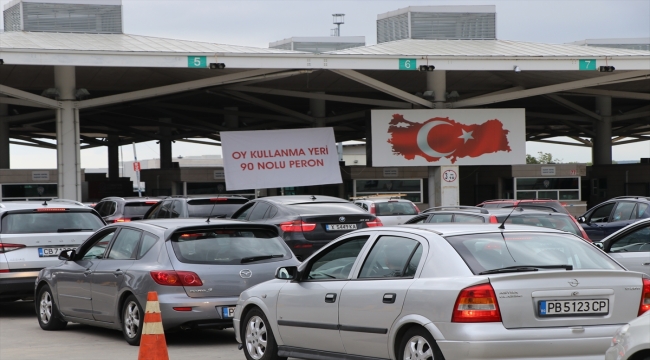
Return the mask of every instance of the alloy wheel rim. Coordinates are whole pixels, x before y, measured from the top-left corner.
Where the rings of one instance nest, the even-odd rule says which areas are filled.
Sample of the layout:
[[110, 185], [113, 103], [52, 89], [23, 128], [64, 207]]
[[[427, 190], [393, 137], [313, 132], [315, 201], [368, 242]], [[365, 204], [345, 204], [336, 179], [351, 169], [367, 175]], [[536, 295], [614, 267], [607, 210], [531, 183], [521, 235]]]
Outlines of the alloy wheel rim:
[[433, 360], [434, 358], [433, 351], [428, 341], [422, 336], [416, 335], [411, 338], [407, 343], [404, 350], [403, 360]]
[[248, 322], [245, 335], [246, 347], [247, 351], [251, 358], [258, 360], [263, 357], [267, 348], [267, 330], [264, 321], [258, 316], [253, 316]]
[[134, 338], [137, 336], [140, 325], [140, 313], [139, 308], [136, 303], [132, 301], [133, 302], [129, 302], [126, 308], [124, 318], [124, 326], [126, 333], [129, 338]]
[[42, 295], [41, 297], [40, 306], [40, 317], [43, 324], [47, 324], [50, 322], [52, 315], [52, 299], [49, 292], [45, 291]]

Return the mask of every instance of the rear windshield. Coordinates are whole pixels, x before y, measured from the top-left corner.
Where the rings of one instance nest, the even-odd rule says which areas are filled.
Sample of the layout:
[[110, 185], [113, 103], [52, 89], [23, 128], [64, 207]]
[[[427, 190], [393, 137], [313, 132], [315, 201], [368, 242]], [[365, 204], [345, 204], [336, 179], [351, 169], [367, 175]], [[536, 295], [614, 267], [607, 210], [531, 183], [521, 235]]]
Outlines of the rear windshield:
[[132, 202], [130, 203], [126, 203], [124, 209], [124, 216], [143, 216], [151, 207], [158, 202], [149, 203], [143, 202]]
[[42, 233], [73, 232], [77, 232], [81, 231], [94, 232], [105, 225], [100, 218], [90, 212], [62, 212], [60, 213], [8, 213], [2, 220], [2, 233], [9, 234]]
[[[542, 227], [566, 231], [579, 236], [583, 235], [573, 220], [568, 216], [562, 216], [550, 215], [542, 213], [538, 214], [524, 214], [518, 215], [513, 213], [506, 222], [506, 224], [511, 223], [513, 224], [535, 226]], [[502, 215], [497, 217], [498, 222], [501, 224], [507, 215]]]
[[410, 203], [400, 202], [381, 202], [379, 203], [375, 203], [376, 209], [376, 216], [402, 215], [417, 215], [417, 211], [414, 206]]
[[345, 202], [346, 203], [317, 203], [297, 204], [293, 204], [290, 208], [294, 211], [296, 211], [300, 214], [363, 214], [367, 215], [369, 213], [364, 210], [353, 204]]
[[196, 200], [190, 200], [187, 202], [188, 206], [189, 217], [218, 217], [222, 218], [229, 217], [243, 205], [249, 201], [248, 199], [231, 199], [221, 200], [213, 202], [209, 199], [198, 199]]
[[228, 265], [276, 261], [290, 258], [291, 254], [281, 238], [274, 232], [262, 229], [246, 229], [242, 230], [214, 230], [177, 233], [172, 236], [172, 245], [178, 260], [184, 263], [201, 264], [213, 264]]
[[622, 269], [598, 249], [586, 242], [570, 235], [537, 233], [490, 233], [488, 234], [476, 234], [446, 237], [446, 240], [452, 245], [474, 273], [478, 274], [484, 271], [512, 266], [572, 265], [574, 269]]

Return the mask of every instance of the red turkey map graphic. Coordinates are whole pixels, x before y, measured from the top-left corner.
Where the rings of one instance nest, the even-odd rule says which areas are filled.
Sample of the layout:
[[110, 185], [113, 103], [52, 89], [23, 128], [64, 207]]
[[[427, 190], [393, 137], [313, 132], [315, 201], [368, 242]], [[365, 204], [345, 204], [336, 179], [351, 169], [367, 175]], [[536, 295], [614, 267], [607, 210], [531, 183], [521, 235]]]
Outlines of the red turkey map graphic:
[[444, 157], [450, 160], [452, 164], [456, 162], [458, 158], [470, 157], [475, 158], [484, 154], [495, 153], [501, 151], [511, 152], [507, 137], [509, 130], [503, 129], [503, 124], [499, 119], [488, 120], [483, 123], [467, 125], [459, 123], [447, 117], [434, 117], [422, 123], [407, 121], [401, 114], [394, 114], [389, 124], [388, 132], [390, 136], [388, 143], [392, 144], [392, 152], [403, 157], [408, 160], [412, 160], [419, 156], [430, 162], [435, 162]]

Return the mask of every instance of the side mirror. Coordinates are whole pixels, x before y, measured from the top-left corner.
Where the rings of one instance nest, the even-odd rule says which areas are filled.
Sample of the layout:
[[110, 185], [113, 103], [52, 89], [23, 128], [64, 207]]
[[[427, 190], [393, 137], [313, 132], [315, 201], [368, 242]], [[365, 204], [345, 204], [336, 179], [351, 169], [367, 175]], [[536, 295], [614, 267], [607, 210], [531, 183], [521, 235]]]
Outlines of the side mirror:
[[601, 242], [594, 242], [593, 245], [601, 249], [602, 251], [604, 248], [604, 244]]
[[74, 250], [67, 250], [63, 251], [59, 254], [58, 259], [61, 260], [67, 261], [70, 260], [74, 260], [75, 254], [76, 256], [76, 251]]
[[577, 221], [580, 223], [586, 223], [586, 218], [583, 216], [579, 216], [578, 218], [577, 216]]
[[298, 268], [295, 266], [287, 266], [285, 267], [281, 267], [276, 270], [275, 278], [278, 279], [286, 280], [290, 280], [294, 281], [298, 279], [298, 273], [299, 275]]

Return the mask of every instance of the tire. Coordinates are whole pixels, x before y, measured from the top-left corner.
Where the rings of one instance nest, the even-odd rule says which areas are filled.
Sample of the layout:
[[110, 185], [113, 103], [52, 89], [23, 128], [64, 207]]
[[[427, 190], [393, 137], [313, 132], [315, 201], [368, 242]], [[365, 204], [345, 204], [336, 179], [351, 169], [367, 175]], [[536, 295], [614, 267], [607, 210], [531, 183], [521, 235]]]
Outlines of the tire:
[[42, 329], [48, 331], [62, 330], [66, 327], [67, 321], [62, 320], [50, 288], [48, 284], [39, 289], [35, 304], [36, 311], [39, 324]]
[[122, 308], [122, 314], [121, 319], [123, 336], [128, 344], [134, 346], [139, 346], [144, 322], [144, 313], [143, 309], [134, 295], [129, 295], [124, 302]]
[[[417, 326], [408, 330], [401, 339], [399, 347], [396, 354], [397, 360], [412, 360], [416, 359], [421, 360], [444, 360], [444, 358], [432, 335], [424, 327]], [[417, 352], [418, 356], [414, 356], [414, 352]]]
[[262, 311], [258, 308], [254, 308], [247, 313], [242, 323], [241, 332], [241, 337], [243, 344], [243, 350], [247, 360], [285, 360], [288, 358], [278, 356], [278, 347], [271, 329], [268, 320]]

